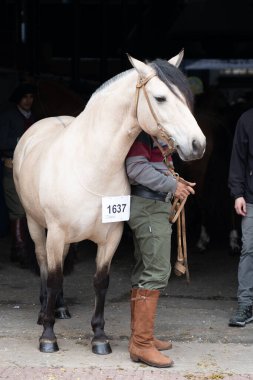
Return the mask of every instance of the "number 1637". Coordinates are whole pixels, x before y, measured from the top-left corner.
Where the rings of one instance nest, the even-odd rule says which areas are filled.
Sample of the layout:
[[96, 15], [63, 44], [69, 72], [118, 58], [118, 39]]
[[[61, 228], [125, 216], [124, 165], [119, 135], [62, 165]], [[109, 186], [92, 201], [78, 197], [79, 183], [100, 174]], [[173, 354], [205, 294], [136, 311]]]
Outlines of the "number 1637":
[[107, 206], [107, 207], [109, 214], [123, 213], [125, 209], [126, 205], [127, 204], [113, 204], [115, 205], [111, 205]]

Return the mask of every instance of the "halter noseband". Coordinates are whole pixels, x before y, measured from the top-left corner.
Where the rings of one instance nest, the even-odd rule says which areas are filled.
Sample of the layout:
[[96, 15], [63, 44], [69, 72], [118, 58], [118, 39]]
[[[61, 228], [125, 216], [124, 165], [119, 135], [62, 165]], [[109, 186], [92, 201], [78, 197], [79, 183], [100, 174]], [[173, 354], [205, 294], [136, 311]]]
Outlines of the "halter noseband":
[[152, 106], [146, 90], [145, 86], [149, 80], [156, 76], [156, 72], [144, 78], [139, 77], [136, 86], [135, 107], [135, 113], [137, 121], [138, 119], [137, 111], [139, 98], [140, 90], [142, 87], [147, 102], [152, 115], [155, 121], [156, 121], [157, 127], [161, 132], [161, 137], [162, 137], [166, 138], [168, 145], [168, 147], [165, 151], [159, 143], [157, 138], [153, 136], [151, 136], [158, 146], [164, 158], [165, 162], [166, 162], [168, 156], [170, 155], [176, 150], [175, 145], [175, 140], [172, 136], [168, 136], [164, 128], [159, 121], [156, 115]]

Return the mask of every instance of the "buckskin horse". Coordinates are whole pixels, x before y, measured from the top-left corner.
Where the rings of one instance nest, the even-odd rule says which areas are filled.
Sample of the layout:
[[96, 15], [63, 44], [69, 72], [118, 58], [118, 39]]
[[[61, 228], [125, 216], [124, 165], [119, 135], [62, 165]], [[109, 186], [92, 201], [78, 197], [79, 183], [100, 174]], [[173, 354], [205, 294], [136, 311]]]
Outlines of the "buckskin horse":
[[[62, 295], [63, 283], [63, 263], [70, 243], [89, 239], [97, 244], [96, 271], [94, 276], [95, 308], [91, 323], [94, 334], [92, 341], [92, 351], [97, 354], [107, 354], [112, 351], [104, 330], [104, 310], [105, 298], [109, 283], [109, 273], [111, 261], [122, 235], [123, 222], [111, 222], [103, 223], [101, 214], [103, 197], [129, 195], [130, 191], [124, 164], [125, 158], [132, 144], [142, 129], [149, 134], [170, 143], [173, 141], [175, 148], [183, 161], [201, 158], [205, 150], [206, 140], [191, 111], [189, 102], [191, 95], [187, 80], [178, 68], [183, 56], [182, 51], [168, 61], [158, 59], [147, 64], [129, 56], [133, 68], [117, 75], [94, 92], [83, 111], [77, 117], [63, 116], [42, 119], [33, 125], [19, 140], [14, 155], [14, 178], [17, 191], [25, 209], [30, 233], [35, 245], [36, 255], [40, 269], [41, 283], [41, 309], [39, 313], [38, 323], [44, 325], [39, 346], [42, 352], [54, 352], [59, 349], [54, 331], [55, 311], [58, 296]], [[68, 311], [61, 296], [61, 308]]]

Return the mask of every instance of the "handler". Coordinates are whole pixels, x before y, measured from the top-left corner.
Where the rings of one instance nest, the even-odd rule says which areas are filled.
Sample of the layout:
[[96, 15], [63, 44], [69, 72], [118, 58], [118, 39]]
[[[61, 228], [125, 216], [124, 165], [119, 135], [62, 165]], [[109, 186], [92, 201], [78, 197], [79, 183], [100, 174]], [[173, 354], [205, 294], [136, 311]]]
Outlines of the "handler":
[[238, 307], [234, 314], [229, 321], [229, 326], [243, 327], [248, 323], [253, 321], [252, 305], [253, 303], [253, 183], [252, 179], [253, 157], [252, 149], [253, 145], [253, 132], [252, 127], [253, 107], [240, 116], [236, 126], [231, 156], [228, 183], [234, 201], [234, 205], [236, 213], [241, 216], [242, 242], [242, 247], [238, 269], [238, 287], [237, 291]]
[[35, 121], [35, 119], [31, 111], [33, 103], [36, 87], [29, 83], [23, 83], [16, 88], [10, 98], [11, 103], [0, 113], [0, 154], [4, 164], [3, 185], [5, 200], [9, 216], [12, 240], [11, 255], [10, 254], [11, 261], [18, 261], [22, 267], [27, 267], [27, 243], [29, 235], [26, 222], [25, 212], [21, 204], [15, 188], [13, 177], [13, 163], [12, 165], [13, 154], [18, 141], [22, 135]]
[[[136, 263], [131, 278], [132, 285], [131, 302], [131, 327], [132, 333], [129, 345], [130, 358], [134, 361], [141, 361], [151, 366], [160, 367], [170, 367], [173, 363], [171, 358], [158, 352], [172, 348], [171, 342], [166, 342], [155, 339], [153, 335], [155, 314], [160, 293], [167, 285], [171, 270], [170, 256], [171, 250], [171, 239], [172, 227], [168, 219], [171, 206], [171, 199], [173, 195], [183, 201], [190, 194], [194, 194], [193, 183], [186, 182], [182, 183], [174, 177], [163, 160], [163, 156], [156, 142], [145, 132], [141, 132], [132, 146], [126, 159], [126, 168], [131, 186], [131, 207], [129, 225], [133, 233]], [[172, 167], [172, 161], [170, 157], [170, 164]], [[163, 144], [159, 140], [159, 145]]]

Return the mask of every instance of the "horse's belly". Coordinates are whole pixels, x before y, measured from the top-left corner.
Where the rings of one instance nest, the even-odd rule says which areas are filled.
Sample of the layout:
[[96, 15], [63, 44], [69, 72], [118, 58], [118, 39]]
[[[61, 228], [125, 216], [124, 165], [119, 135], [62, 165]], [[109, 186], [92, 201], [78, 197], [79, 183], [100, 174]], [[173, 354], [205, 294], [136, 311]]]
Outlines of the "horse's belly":
[[[47, 124], [45, 134], [37, 127], [30, 131], [20, 141], [15, 152], [14, 165], [14, 175], [17, 191], [27, 214], [39, 224], [47, 228], [55, 227], [64, 231], [64, 235], [67, 243], [76, 242], [87, 239], [92, 240], [97, 243], [102, 243], [106, 241], [110, 228], [110, 223], [102, 225], [102, 197], [96, 193], [121, 194], [125, 194], [127, 186], [125, 174], [116, 173], [118, 181], [113, 186], [109, 184], [116, 182], [114, 178], [106, 181], [102, 178], [97, 184], [97, 175], [95, 171], [85, 171], [81, 165], [79, 172], [73, 168], [73, 162], [68, 155], [68, 150], [62, 143], [66, 141], [60, 137], [61, 126], [49, 128]], [[44, 127], [43, 123], [37, 125]], [[86, 178], [90, 178], [87, 184]], [[78, 173], [82, 173], [82, 178]]]

